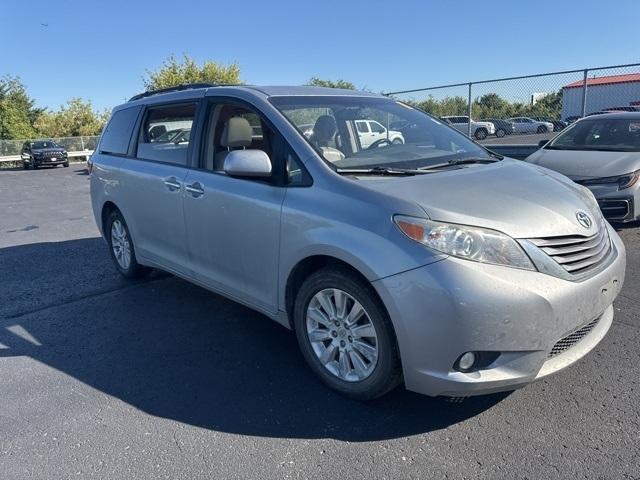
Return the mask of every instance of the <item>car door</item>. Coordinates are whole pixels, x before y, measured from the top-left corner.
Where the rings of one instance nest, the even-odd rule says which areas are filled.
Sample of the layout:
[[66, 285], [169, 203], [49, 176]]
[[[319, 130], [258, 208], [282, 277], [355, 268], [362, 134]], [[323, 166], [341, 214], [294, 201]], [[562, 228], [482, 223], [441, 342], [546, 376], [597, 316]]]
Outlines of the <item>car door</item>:
[[379, 123], [380, 122], [374, 121], [368, 121], [372, 134], [372, 143], [387, 138], [387, 132], [384, 126]]
[[121, 189], [123, 197], [122, 205], [126, 207], [125, 218], [131, 231], [138, 255], [171, 271], [189, 275], [189, 260], [183, 212], [183, 203], [184, 181], [188, 171], [187, 166], [189, 143], [171, 143], [167, 137], [163, 140], [151, 134], [154, 128], [158, 130], [159, 125], [166, 129], [190, 127], [194, 120], [197, 107], [195, 101], [185, 103], [156, 105], [148, 107], [144, 113], [137, 139], [135, 158], [126, 158], [121, 165], [122, 176]]
[[373, 137], [374, 135], [371, 130], [368, 122], [364, 120], [359, 120], [355, 122], [362, 150], [368, 148], [374, 141]]
[[250, 124], [253, 134], [242, 142], [236, 135], [234, 144], [237, 148], [262, 149], [270, 156], [275, 173], [280, 153], [276, 145], [276, 134], [251, 107], [238, 101], [215, 99], [209, 105], [207, 125], [202, 136], [205, 146], [197, 168], [190, 170], [185, 180], [185, 195], [184, 210], [190, 256], [190, 263], [196, 279], [213, 289], [267, 312], [277, 313], [277, 303], [280, 228], [281, 210], [286, 190], [269, 179], [235, 178], [223, 173], [224, 162], [218, 159], [233, 147], [224, 143], [224, 130], [229, 126], [229, 118], [240, 117], [246, 119]]
[[516, 117], [517, 118], [513, 118], [510, 120], [514, 127], [514, 133], [518, 134], [523, 133], [521, 119]]
[[454, 128], [455, 128], [462, 133], [467, 133], [467, 125], [463, 117], [455, 116], [457, 117], [451, 117], [452, 124]]

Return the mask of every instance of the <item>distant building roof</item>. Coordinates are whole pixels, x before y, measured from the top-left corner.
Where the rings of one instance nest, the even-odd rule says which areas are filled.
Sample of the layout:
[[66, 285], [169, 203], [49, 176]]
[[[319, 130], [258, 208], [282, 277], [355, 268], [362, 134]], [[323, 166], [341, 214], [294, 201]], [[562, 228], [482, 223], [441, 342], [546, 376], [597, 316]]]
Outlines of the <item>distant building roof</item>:
[[[605, 85], [614, 84], [625, 83], [640, 82], [640, 73], [631, 73], [633, 74], [617, 75], [607, 76], [592, 78], [587, 78], [587, 86]], [[582, 87], [584, 82], [582, 79], [564, 86], [565, 89], [572, 88], [578, 88]]]

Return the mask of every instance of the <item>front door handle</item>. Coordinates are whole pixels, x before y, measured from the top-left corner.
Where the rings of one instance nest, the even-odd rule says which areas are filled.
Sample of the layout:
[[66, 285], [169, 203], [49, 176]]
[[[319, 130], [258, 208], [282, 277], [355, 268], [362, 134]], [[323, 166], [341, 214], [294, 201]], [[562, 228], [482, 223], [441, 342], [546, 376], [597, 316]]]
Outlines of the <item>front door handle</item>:
[[185, 186], [185, 190], [189, 193], [195, 198], [197, 198], [203, 195], [204, 191], [203, 186], [197, 181], [193, 183]]
[[181, 183], [175, 178], [177, 177], [171, 177], [164, 180], [164, 183], [170, 191], [175, 191], [180, 189], [181, 187]]

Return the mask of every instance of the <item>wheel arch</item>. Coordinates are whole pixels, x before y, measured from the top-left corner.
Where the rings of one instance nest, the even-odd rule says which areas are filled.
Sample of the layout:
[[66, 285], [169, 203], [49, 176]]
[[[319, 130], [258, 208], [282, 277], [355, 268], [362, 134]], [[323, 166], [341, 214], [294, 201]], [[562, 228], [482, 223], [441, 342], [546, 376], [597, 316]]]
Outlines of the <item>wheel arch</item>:
[[366, 274], [346, 260], [330, 254], [323, 253], [310, 255], [298, 261], [289, 272], [287, 276], [284, 291], [284, 309], [286, 313], [288, 324], [291, 329], [294, 330], [293, 311], [296, 296], [305, 279], [315, 272], [324, 268], [331, 267], [342, 269], [352, 274], [361, 280], [365, 285], [369, 286], [372, 293], [380, 303], [382, 307], [386, 309], [384, 303], [374, 288], [371, 286], [370, 281]]
[[114, 211], [121, 211], [115, 203], [109, 200], [104, 202], [101, 211], [101, 221], [100, 226], [102, 230], [103, 236], [105, 236], [106, 232], [105, 228], [106, 222], [110, 214]]

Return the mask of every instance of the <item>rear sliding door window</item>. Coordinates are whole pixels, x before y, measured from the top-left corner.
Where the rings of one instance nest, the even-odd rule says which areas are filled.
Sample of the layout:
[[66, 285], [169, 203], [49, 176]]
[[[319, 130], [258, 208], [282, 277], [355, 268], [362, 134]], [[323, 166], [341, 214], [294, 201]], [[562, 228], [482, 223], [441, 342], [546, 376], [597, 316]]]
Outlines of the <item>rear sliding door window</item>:
[[128, 153], [128, 149], [133, 129], [141, 107], [138, 106], [119, 110], [114, 113], [104, 130], [101, 137], [99, 151], [106, 154], [125, 155]]
[[165, 105], [148, 109], [140, 134], [137, 153], [138, 158], [186, 166], [187, 162], [187, 153], [190, 140], [192, 126], [196, 110], [196, 104]]

